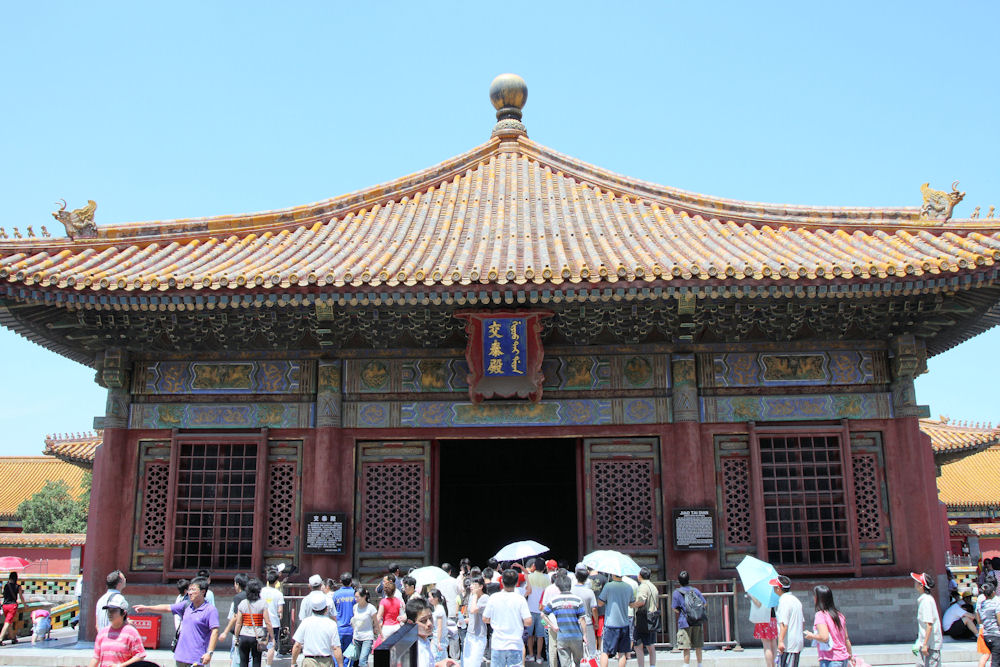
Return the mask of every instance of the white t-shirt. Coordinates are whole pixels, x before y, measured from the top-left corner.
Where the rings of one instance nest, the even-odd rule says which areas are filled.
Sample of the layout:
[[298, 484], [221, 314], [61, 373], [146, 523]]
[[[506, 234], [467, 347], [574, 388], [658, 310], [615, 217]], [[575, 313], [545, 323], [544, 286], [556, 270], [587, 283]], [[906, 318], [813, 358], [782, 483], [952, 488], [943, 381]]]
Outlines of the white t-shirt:
[[340, 637], [337, 623], [328, 617], [314, 615], [303, 619], [293, 636], [294, 641], [303, 645], [303, 655], [316, 656], [331, 656], [333, 646], [340, 647]]
[[942, 646], [943, 641], [941, 624], [936, 602], [930, 594], [925, 593], [920, 595], [918, 602], [917, 620], [918, 624], [918, 649], [925, 643], [927, 631], [926, 626], [927, 623], [932, 623], [932, 635], [927, 645], [930, 650], [940, 650]]
[[490, 596], [484, 612], [484, 620], [488, 621], [493, 628], [492, 641], [492, 650], [523, 650], [523, 643], [524, 621], [532, 619], [527, 602], [523, 596], [515, 592], [502, 591]]
[[99, 598], [96, 604], [96, 613], [95, 617], [97, 630], [99, 631], [105, 627], [111, 626], [107, 611], [103, 609], [112, 595], [122, 595], [116, 590], [113, 589], [108, 591]]
[[459, 600], [458, 602], [460, 588], [457, 580], [453, 578], [447, 578], [437, 583], [435, 586], [441, 593], [447, 607], [447, 614], [449, 618], [456, 619], [459, 606]]
[[279, 607], [284, 607], [284, 597], [282, 593], [275, 588], [268, 586], [261, 589], [261, 599], [267, 603], [271, 622], [273, 628], [278, 628], [280, 625]]
[[965, 610], [957, 601], [947, 608], [942, 617], [942, 628], [946, 627], [949, 628], [966, 613]]
[[801, 653], [804, 646], [804, 639], [803, 630], [804, 622], [801, 602], [791, 592], [786, 592], [779, 596], [779, 602], [776, 609], [776, 618], [778, 625], [783, 624], [787, 626], [785, 637], [785, 653]]
[[443, 605], [438, 605], [433, 608], [432, 616], [433, 622], [434, 639], [441, 643], [448, 644], [448, 638], [447, 617]]
[[[308, 597], [304, 597], [300, 602], [299, 615], [300, 620], [310, 617], [314, 615], [311, 604], [307, 603]], [[328, 603], [326, 612], [326, 616], [334, 620], [337, 620], [336, 607], [330, 604], [328, 598]]]
[[377, 608], [369, 603], [362, 609], [357, 603], [353, 607], [353, 614], [351, 619], [351, 623], [353, 630], [353, 638], [359, 641], [374, 640], [374, 631], [373, 620], [376, 616], [377, 612]]
[[587, 625], [593, 625], [593, 616], [592, 611], [597, 605], [596, 595], [593, 590], [589, 585], [585, 584], [574, 583], [571, 589], [571, 593], [575, 595], [581, 599], [585, 607], [586, 613], [586, 621]]
[[[484, 610], [489, 601], [489, 596], [484, 593], [478, 598], [474, 599], [473, 594], [470, 594], [470, 599], [467, 608], [469, 613], [468, 630], [468, 634], [472, 636], [485, 638], [487, 635], [487, 627], [483, 620]], [[473, 604], [476, 608], [476, 612], [472, 612]]]
[[558, 588], [555, 584], [551, 584], [545, 588], [541, 597], [539, 611], [550, 601], [561, 594]]

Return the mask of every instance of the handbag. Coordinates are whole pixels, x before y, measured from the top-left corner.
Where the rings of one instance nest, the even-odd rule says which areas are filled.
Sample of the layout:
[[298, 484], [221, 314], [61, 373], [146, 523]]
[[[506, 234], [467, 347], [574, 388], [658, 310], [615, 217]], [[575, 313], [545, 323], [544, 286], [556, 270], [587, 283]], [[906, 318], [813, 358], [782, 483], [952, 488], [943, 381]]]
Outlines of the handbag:
[[343, 658], [346, 662], [346, 660], [355, 660], [357, 657], [358, 651], [356, 642], [352, 641], [348, 647], [343, 653]]

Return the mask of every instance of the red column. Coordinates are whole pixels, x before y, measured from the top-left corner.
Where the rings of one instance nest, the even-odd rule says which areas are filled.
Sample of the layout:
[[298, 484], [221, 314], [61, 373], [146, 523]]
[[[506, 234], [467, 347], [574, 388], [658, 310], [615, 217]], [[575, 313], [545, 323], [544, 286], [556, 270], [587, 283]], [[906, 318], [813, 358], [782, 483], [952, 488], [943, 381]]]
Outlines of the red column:
[[701, 435], [701, 424], [692, 420], [665, 426], [661, 433], [661, 487], [662, 491], [665, 551], [667, 558], [667, 576], [674, 580], [680, 571], [687, 570], [692, 580], [705, 579], [716, 567], [710, 568], [709, 560], [717, 555], [715, 551], [677, 551], [673, 549], [672, 509], [679, 507], [715, 507], [713, 468], [712, 459], [705, 450]]
[[893, 438], [886, 441], [887, 476], [889, 483], [893, 537], [897, 563], [906, 571], [925, 571], [931, 574], [943, 573], [945, 545], [942, 532], [933, 451], [927, 438], [921, 433], [916, 416], [894, 419]]
[[347, 513], [347, 524], [345, 528], [345, 554], [337, 556], [303, 554], [300, 570], [303, 575], [318, 573], [325, 577], [339, 578], [342, 572], [351, 570], [353, 559], [353, 540], [355, 467], [353, 439], [344, 437], [342, 429], [334, 427], [315, 428], [315, 437], [312, 443], [307, 443], [303, 453], [302, 500], [303, 515], [315, 511], [337, 511]]
[[83, 639], [93, 641], [96, 635], [93, 616], [95, 602], [106, 590], [105, 580], [108, 573], [119, 568], [126, 569], [128, 565], [128, 554], [119, 553], [123, 533], [131, 536], [132, 515], [130, 502], [127, 509], [123, 505], [127, 492], [134, 489], [131, 473], [135, 468], [134, 463], [130, 468], [126, 463], [132, 458], [127, 456], [128, 430], [120, 428], [106, 428], [103, 434], [103, 443], [96, 451], [93, 471], [87, 531], [86, 557], [84, 563], [84, 581], [81, 604], [80, 623]]

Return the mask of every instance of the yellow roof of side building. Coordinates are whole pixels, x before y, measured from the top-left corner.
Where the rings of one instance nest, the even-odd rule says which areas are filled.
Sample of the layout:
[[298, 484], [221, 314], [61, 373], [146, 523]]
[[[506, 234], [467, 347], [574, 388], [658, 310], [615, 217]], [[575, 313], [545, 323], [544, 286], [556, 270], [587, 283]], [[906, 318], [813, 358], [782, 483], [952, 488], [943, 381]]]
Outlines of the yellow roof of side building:
[[941, 473], [937, 480], [940, 500], [951, 510], [970, 509], [1000, 509], [1000, 476], [996, 475], [1000, 467], [1000, 445], [994, 444], [987, 449], [950, 463], [941, 466]]
[[86, 471], [82, 468], [48, 456], [28, 456], [24, 457], [0, 457], [0, 518], [10, 519], [15, 516], [19, 504], [42, 489], [47, 481], [64, 480], [68, 485], [70, 494], [75, 498], [79, 498], [83, 491], [83, 479]]

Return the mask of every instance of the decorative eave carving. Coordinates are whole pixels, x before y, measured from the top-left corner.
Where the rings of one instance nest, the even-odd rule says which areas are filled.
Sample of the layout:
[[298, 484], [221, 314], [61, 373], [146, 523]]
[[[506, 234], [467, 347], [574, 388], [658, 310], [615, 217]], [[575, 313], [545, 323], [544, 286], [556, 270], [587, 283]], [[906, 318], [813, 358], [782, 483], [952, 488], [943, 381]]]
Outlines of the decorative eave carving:
[[61, 209], [52, 213], [53, 217], [64, 225], [67, 235], [70, 239], [85, 238], [93, 238], [97, 236], [97, 227], [94, 219], [97, 203], [93, 200], [88, 200], [87, 205], [70, 211], [66, 211], [67, 204], [65, 200], [61, 199]]
[[923, 203], [920, 209], [920, 218], [926, 220], [948, 221], [951, 217], [954, 207], [964, 199], [966, 193], [957, 191], [958, 181], [953, 181], [951, 192], [931, 189], [928, 182], [921, 185], [921, 191], [923, 195]]

